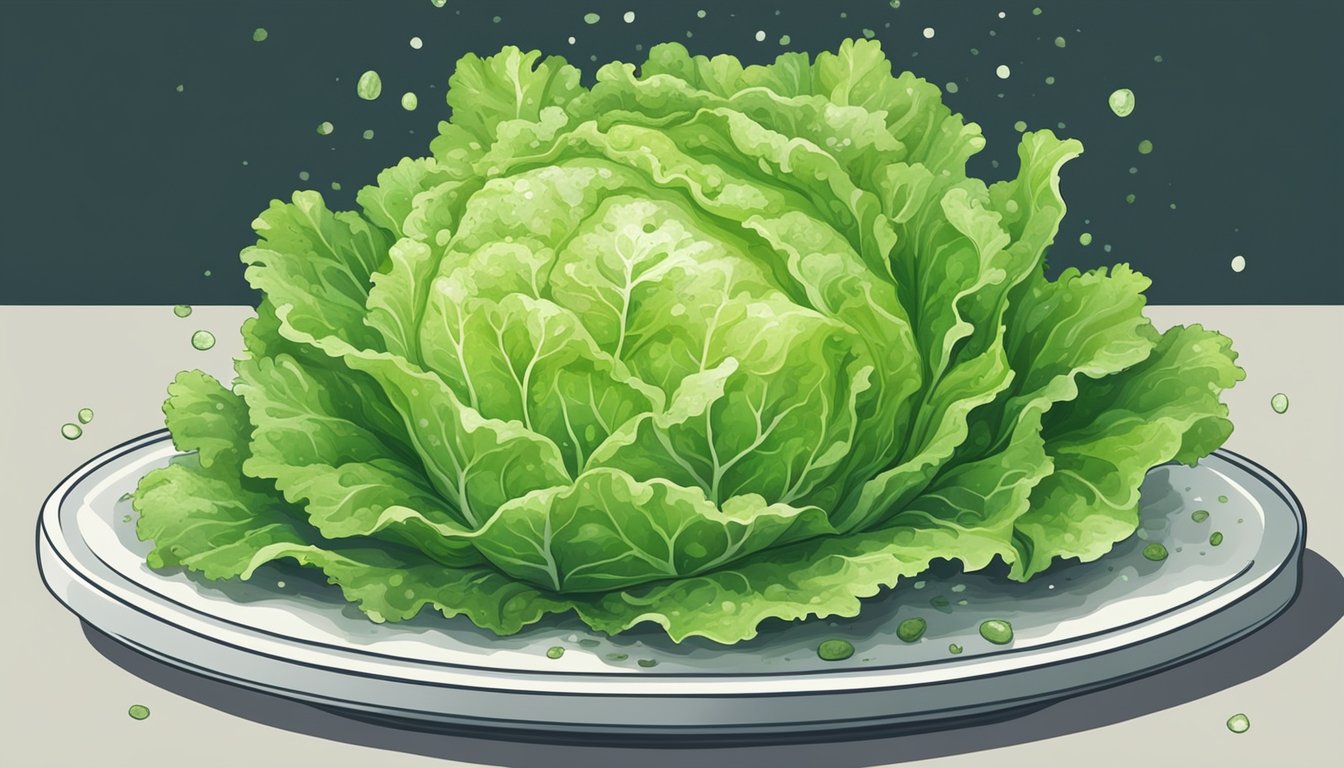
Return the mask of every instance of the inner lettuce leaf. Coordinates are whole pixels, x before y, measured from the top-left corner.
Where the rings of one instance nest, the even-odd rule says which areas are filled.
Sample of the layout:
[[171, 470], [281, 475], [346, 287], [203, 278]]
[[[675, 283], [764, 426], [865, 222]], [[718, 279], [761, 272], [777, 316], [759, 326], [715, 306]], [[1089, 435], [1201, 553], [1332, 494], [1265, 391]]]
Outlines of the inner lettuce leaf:
[[654, 46], [644, 64], [607, 63], [589, 88], [565, 60], [507, 47], [492, 57], [465, 56], [450, 78], [445, 119], [427, 157], [402, 159], [357, 194], [360, 211], [334, 212], [314, 190], [275, 202], [252, 223], [260, 240], [242, 252], [248, 281], [263, 294], [230, 386], [191, 370], [171, 384], [164, 415], [181, 457], [143, 477], [133, 499], [151, 568], [187, 568], [210, 579], [247, 578], [264, 563], [283, 560], [319, 570], [373, 621], [403, 621], [428, 608], [504, 635], [564, 612], [607, 634], [651, 622], [677, 641], [697, 635], [726, 645], [755, 637], [764, 621], [857, 616], [866, 599], [945, 560], [972, 572], [996, 565], [1023, 582], [1063, 559], [1095, 560], [1137, 528], [1138, 489], [1148, 469], [1171, 460], [1195, 464], [1232, 432], [1218, 395], [1244, 377], [1226, 338], [1195, 325], [1158, 333], [1142, 313], [1147, 279], [1125, 265], [1046, 279], [1043, 260], [1065, 213], [1059, 171], [1083, 147], [1046, 130], [1022, 135], [1017, 176], [989, 185], [966, 174], [966, 161], [985, 146], [979, 128], [944, 106], [937, 88], [909, 73], [895, 74], [877, 41], [857, 40], [816, 57], [787, 53], [768, 66], [744, 66], [731, 56], [691, 56], [680, 44]]

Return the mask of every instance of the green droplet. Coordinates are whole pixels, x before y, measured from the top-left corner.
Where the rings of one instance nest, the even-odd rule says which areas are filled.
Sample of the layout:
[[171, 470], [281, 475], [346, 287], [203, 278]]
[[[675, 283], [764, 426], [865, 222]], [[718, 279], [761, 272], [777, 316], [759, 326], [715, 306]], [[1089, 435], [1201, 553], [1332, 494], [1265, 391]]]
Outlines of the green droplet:
[[334, 130], [334, 125], [329, 121], [323, 121], [317, 126], [316, 131], [319, 135], [330, 135]]
[[132, 516], [129, 514], [125, 514], [121, 519], [123, 523], [130, 523], [132, 520]]
[[1210, 535], [1209, 542], [1210, 545], [1215, 547], [1220, 546], [1224, 538], [1223, 533], [1215, 531]]
[[[901, 5], [901, 0], [890, 0], [889, 4], [891, 8], [895, 9], [899, 9]], [[703, 14], [703, 11], [700, 13]]]
[[207, 277], [211, 277], [212, 275], [212, 271], [208, 269], [207, 269], [203, 271], [203, 276]]
[[190, 305], [176, 305], [173, 309], [174, 314], [180, 318], [184, 318], [190, 316], [193, 310]]
[[979, 628], [980, 635], [989, 642], [1000, 645], [1009, 644], [1013, 638], [1013, 632], [1010, 622], [994, 619], [982, 622]]
[[432, 5], [435, 7], [440, 8], [445, 7], [447, 0], [430, 0]]
[[590, 25], [598, 23], [600, 20], [600, 15], [596, 13], [586, 13], [583, 18], [584, 22]]
[[1145, 155], [1150, 154], [1153, 149], [1153, 143], [1147, 139], [1143, 139], [1138, 144], [1137, 148], [1139, 153]]
[[552, 646], [546, 652], [546, 656], [551, 659], [560, 659], [565, 653], [565, 648], [558, 646]]
[[1081, 245], [1086, 246], [1090, 245], [1093, 239], [1092, 233], [1087, 232], [1082, 232], [1079, 237], [1079, 241]]
[[863, 36], [867, 39], [873, 39], [875, 36], [875, 31], [871, 29], [865, 28], [862, 31]]
[[817, 649], [817, 654], [820, 659], [827, 661], [838, 661], [846, 659], [852, 656], [854, 652], [854, 647], [849, 641], [841, 639], [830, 639], [822, 642]]
[[1132, 193], [1126, 195], [1125, 199], [1127, 203], [1132, 204], [1136, 201], [1136, 195]]
[[1020, 133], [1025, 131], [1027, 127], [1026, 121], [1019, 120], [1014, 123], [1014, 129]]
[[88, 424], [94, 419], [94, 411], [89, 408], [82, 408], [77, 413], [78, 421], [83, 424]]
[[1044, 82], [1048, 85], [1052, 85], [1056, 82], [1056, 78], [1053, 76], [1047, 76]]
[[1196, 510], [1191, 513], [1191, 519], [1197, 523], [1201, 523], [1208, 519], [1210, 514], [1207, 510], [1199, 509], [1201, 510]]
[[1034, 7], [1032, 10], [1032, 15], [1037, 16], [1042, 15], [1042, 9], [1039, 7]]
[[68, 440], [73, 440], [77, 439], [83, 434], [83, 430], [78, 424], [72, 423], [67, 423], [62, 425], [60, 432], [63, 437]]
[[1125, 88], [1121, 88], [1112, 92], [1108, 98], [1108, 104], [1113, 113], [1119, 117], [1126, 117], [1132, 113], [1135, 107], [1135, 96], [1132, 90]]
[[591, 638], [583, 638], [578, 641], [581, 647], [592, 648], [597, 647], [601, 644], [599, 640]]
[[1146, 546], [1142, 551], [1143, 556], [1150, 561], [1160, 561], [1165, 560], [1168, 556], [1168, 551], [1165, 546], [1159, 543], [1153, 543]]
[[787, 46], [791, 43], [791, 39], [790, 35], [785, 34], [780, 37], [779, 41], [779, 45], [783, 46]]
[[1054, 41], [1055, 46], [1059, 48], [1065, 48], [1067, 44], [1065, 38], [1061, 36], [1057, 36]]
[[254, 31], [252, 35], [253, 42], [260, 42], [265, 41], [268, 37], [268, 32], [264, 27], [257, 27]]
[[370, 129], [365, 129], [362, 134], [363, 139], [370, 140], [374, 138], [375, 134], [374, 130]]
[[184, 85], [182, 84], [178, 84], [175, 90], [179, 93], [185, 92], [184, 91]]
[[305, 181], [309, 180], [310, 176], [309, 172], [305, 170], [299, 172], [298, 176], [300, 180]]
[[1154, 62], [1157, 63], [1162, 63], [1163, 61], [1163, 56], [1160, 54], [1154, 56]]
[[941, 609], [948, 608], [950, 604], [949, 600], [946, 596], [941, 595], [930, 598], [930, 605], [936, 608]]
[[1220, 495], [1217, 500], [1221, 503], [1227, 503], [1229, 499], [1228, 496], [1224, 495]]
[[146, 720], [150, 715], [150, 711], [148, 707], [140, 704], [136, 704], [129, 707], [127, 712], [130, 717], [135, 720]]
[[215, 337], [211, 332], [204, 330], [198, 330], [191, 336], [191, 343], [194, 348], [202, 351], [207, 350], [213, 347], [216, 341]]
[[948, 647], [949, 652], [954, 655], [962, 654], [963, 648], [961, 645], [954, 643], [950, 643]]
[[1277, 393], [1271, 397], [1270, 403], [1272, 408], [1276, 413], [1283, 414], [1288, 410], [1289, 404], [1289, 400], [1286, 394], [1282, 393]]
[[945, 87], [946, 92], [949, 93], [954, 94], [958, 92], [959, 88], [958, 84], [954, 82], [948, 82]]
[[403, 108], [407, 111], [414, 111], [418, 105], [418, 96], [413, 92], [407, 92], [402, 95], [400, 103]]
[[628, 654], [624, 653], [610, 653], [606, 655], [607, 659], [615, 661], [622, 661], [628, 659]]
[[339, 191], [342, 189], [342, 185], [339, 182], [333, 181], [330, 186], [333, 191]]
[[638, 659], [637, 663], [640, 667], [649, 668], [654, 667], [658, 665], [658, 661], [654, 659]]
[[1247, 732], [1250, 727], [1249, 717], [1242, 713], [1238, 713], [1229, 718], [1226, 723], [1228, 730], [1238, 734]]
[[897, 630], [897, 635], [900, 640], [909, 643], [913, 643], [922, 637], [927, 628], [927, 622], [922, 618], [917, 617], [905, 620], [900, 623]]
[[356, 92], [358, 97], [365, 100], [375, 100], [380, 96], [382, 89], [382, 84], [380, 74], [373, 70], [366, 70], [359, 78], [356, 85]]

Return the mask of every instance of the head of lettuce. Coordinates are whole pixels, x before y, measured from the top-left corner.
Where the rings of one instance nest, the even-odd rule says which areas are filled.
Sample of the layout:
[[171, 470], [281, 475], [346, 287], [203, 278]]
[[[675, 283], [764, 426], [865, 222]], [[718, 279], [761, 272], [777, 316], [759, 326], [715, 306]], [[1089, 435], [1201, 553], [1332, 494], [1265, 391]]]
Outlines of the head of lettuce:
[[286, 559], [320, 571], [374, 621], [406, 620], [427, 607], [506, 635], [553, 614], [572, 612], [593, 629], [611, 634], [651, 621], [677, 641], [693, 635], [728, 644], [755, 636], [763, 620], [857, 615], [864, 599], [945, 559], [975, 571], [1000, 560], [1013, 579], [1027, 580], [1061, 558], [1095, 560], [1136, 529], [1139, 486], [1149, 468], [1173, 460], [1191, 464], [1220, 445], [1232, 431], [1218, 393], [1243, 377], [1226, 338], [1196, 326], [1157, 332], [1142, 313], [1148, 280], [1124, 265], [1047, 280], [1042, 261], [1064, 212], [1057, 173], [1082, 147], [1045, 131], [1022, 135], [1017, 178], [988, 185], [965, 174], [966, 160], [985, 145], [979, 130], [942, 105], [938, 89], [908, 73], [895, 77], [877, 42], [855, 41], [813, 58], [787, 53], [768, 66], [744, 67], [733, 57], [692, 57], [678, 44], [654, 47], [644, 65], [606, 64], [588, 89], [567, 62], [513, 49], [458, 61], [446, 99], [452, 110], [425, 158], [403, 159], [357, 195], [361, 211], [331, 212], [312, 190], [275, 202], [253, 222], [260, 241], [242, 252], [249, 282], [264, 294], [230, 388], [195, 370], [174, 380], [164, 409], [176, 446], [190, 454], [142, 479], [134, 497], [140, 537], [154, 542], [150, 566], [194, 570], [211, 579], [247, 578], [263, 563]]

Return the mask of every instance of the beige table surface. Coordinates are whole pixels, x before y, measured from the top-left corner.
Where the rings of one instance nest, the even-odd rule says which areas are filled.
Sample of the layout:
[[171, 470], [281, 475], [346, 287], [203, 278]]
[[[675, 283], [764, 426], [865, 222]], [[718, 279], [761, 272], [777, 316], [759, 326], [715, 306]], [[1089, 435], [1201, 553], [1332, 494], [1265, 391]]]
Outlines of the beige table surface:
[[[198, 307], [189, 319], [176, 318], [168, 307], [0, 307], [0, 486], [4, 492], [0, 571], [5, 612], [0, 640], [0, 764], [11, 766], [249, 766], [375, 766], [475, 765], [542, 766], [862, 766], [895, 764], [949, 768], [964, 766], [1334, 766], [1344, 751], [1344, 627], [1335, 625], [1344, 609], [1344, 520], [1339, 489], [1344, 475], [1344, 307], [1169, 307], [1149, 309], [1158, 325], [1197, 321], [1233, 336], [1249, 377], [1227, 397], [1236, 429], [1227, 446], [1271, 468], [1296, 491], [1307, 511], [1309, 534], [1303, 593], [1278, 621], [1232, 647], [1168, 672], [1060, 703], [1013, 720], [954, 730], [834, 744], [699, 750], [658, 750], [522, 744], [401, 731], [362, 723], [183, 675], [85, 635], [79, 622], [44, 590], [35, 566], [33, 537], [36, 514], [47, 492], [78, 463], [119, 442], [163, 425], [159, 409], [167, 383], [179, 368], [199, 367], [226, 379], [246, 307]], [[94, 408], [95, 417], [80, 440], [65, 441], [58, 429], [82, 407]], [[212, 329], [220, 343], [207, 353], [194, 350], [188, 340], [195, 329]], [[1232, 735], [1223, 724], [1231, 714], [1245, 711], [1253, 724], [1248, 734]], [[1292, 398], [1287, 414], [1274, 414], [1268, 400], [1280, 390]], [[132, 721], [125, 712], [135, 702], [152, 708], [149, 720]]]

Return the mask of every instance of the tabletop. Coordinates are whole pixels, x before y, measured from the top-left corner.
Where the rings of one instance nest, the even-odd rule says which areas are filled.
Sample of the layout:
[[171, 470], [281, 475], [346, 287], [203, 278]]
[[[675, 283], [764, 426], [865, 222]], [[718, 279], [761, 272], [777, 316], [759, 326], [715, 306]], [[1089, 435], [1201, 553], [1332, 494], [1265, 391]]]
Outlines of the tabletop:
[[[1197, 322], [1232, 336], [1248, 378], [1225, 396], [1236, 429], [1226, 446], [1269, 468], [1293, 488], [1305, 508], [1309, 528], [1301, 594], [1285, 614], [1257, 633], [1221, 651], [1142, 680], [1066, 700], [1015, 718], [947, 730], [824, 744], [672, 750], [521, 743], [408, 731], [367, 723], [188, 675], [148, 660], [83, 627], [44, 589], [35, 565], [33, 535], [37, 512], [48, 491], [80, 462], [126, 439], [162, 426], [161, 406], [167, 383], [182, 368], [200, 368], [226, 380], [241, 342], [236, 329], [251, 309], [234, 306], [197, 307], [184, 319], [167, 307], [0, 307], [0, 486], [6, 491], [0, 559], [9, 610], [1, 645], [5, 686], [0, 701], [0, 728], [8, 764], [20, 766], [141, 766], [155, 759], [193, 766], [425, 766], [429, 765], [590, 766], [770, 765], [775, 766], [1028, 766], [1084, 761], [1092, 768], [1133, 765], [1302, 766], [1333, 765], [1340, 747], [1337, 692], [1344, 681], [1344, 580], [1335, 564], [1344, 563], [1344, 528], [1333, 483], [1344, 456], [1344, 360], [1338, 353], [1344, 306], [1157, 306], [1148, 309], [1157, 326]], [[60, 429], [84, 407], [94, 412], [78, 440], [65, 439]], [[1252, 728], [1233, 735], [1224, 724], [1235, 713], [1246, 713]], [[210, 330], [218, 342], [205, 352], [192, 347], [192, 334]], [[1282, 415], [1269, 406], [1275, 393], [1287, 394], [1290, 406]], [[128, 717], [131, 705], [149, 707], [147, 720]]]

